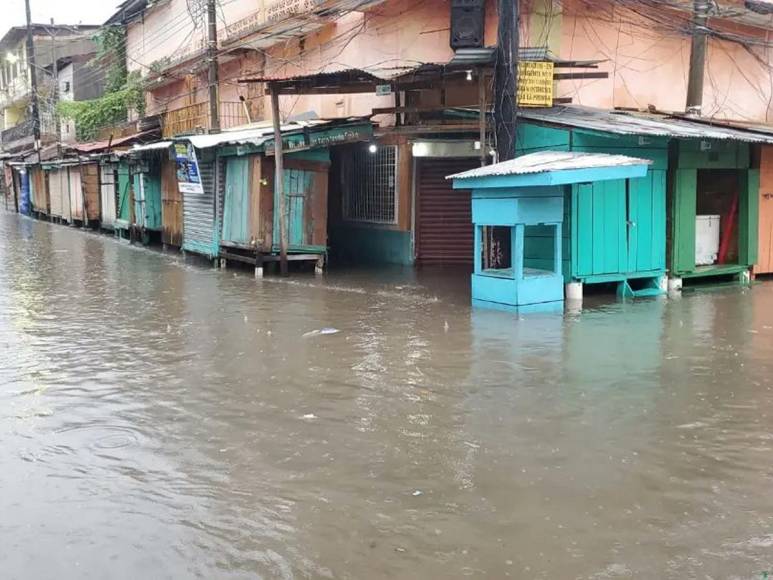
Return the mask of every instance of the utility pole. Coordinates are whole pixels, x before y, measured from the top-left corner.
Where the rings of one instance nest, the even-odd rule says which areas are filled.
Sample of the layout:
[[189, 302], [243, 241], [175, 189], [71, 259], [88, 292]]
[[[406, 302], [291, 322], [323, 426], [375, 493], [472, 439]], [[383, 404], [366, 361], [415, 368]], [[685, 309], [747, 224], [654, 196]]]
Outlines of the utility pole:
[[34, 45], [31, 16], [30, 0], [25, 0], [26, 16], [26, 45], [27, 61], [30, 77], [31, 99], [31, 103], [33, 126], [34, 147], [39, 155], [41, 133], [36, 69]]
[[275, 174], [274, 185], [275, 199], [279, 199], [279, 207], [273, 210], [279, 212], [280, 252], [280, 273], [285, 277], [288, 273], [288, 266], [287, 255], [288, 243], [286, 203], [284, 188], [283, 159], [283, 147], [281, 131], [281, 121], [279, 105], [279, 93], [276, 85], [270, 84], [269, 87], [271, 95], [272, 113], [274, 136], [274, 144]]
[[707, 37], [707, 26], [710, 4], [709, 0], [694, 0], [693, 9], [692, 34], [687, 93], [686, 110], [687, 114], [701, 115], [704, 83], [705, 64]]
[[494, 116], [496, 143], [496, 148], [498, 155], [497, 161], [506, 161], [514, 158], [515, 154], [517, 95], [517, 70], [519, 41], [518, 36], [519, 0], [498, 0], [498, 7], [499, 17], [497, 35], [497, 47], [494, 84]]
[[208, 38], [208, 60], [209, 68], [208, 73], [209, 95], [210, 119], [210, 128], [211, 132], [220, 132], [219, 102], [218, 93], [219, 75], [218, 73], [217, 42], [216, 0], [207, 0]]

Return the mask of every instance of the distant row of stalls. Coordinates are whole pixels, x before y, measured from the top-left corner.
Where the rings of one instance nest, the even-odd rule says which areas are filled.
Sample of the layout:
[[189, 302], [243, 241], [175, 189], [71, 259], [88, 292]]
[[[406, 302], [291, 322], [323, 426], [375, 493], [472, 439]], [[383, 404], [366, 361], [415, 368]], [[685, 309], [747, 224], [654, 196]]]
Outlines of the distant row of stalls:
[[[154, 241], [214, 260], [237, 261], [256, 265], [276, 261], [280, 243], [278, 203], [274, 189], [274, 128], [269, 122], [216, 134], [191, 135], [164, 142], [141, 134], [115, 141], [77, 144], [63, 150], [54, 148], [6, 162], [14, 205], [20, 212], [54, 222], [113, 231], [118, 236], [148, 243]], [[311, 262], [323, 268], [329, 249], [329, 185], [334, 156], [337, 170], [352, 173], [347, 157], [368, 155], [374, 127], [367, 119], [344, 119], [333, 122], [313, 119], [286, 123], [281, 127], [284, 158], [284, 184], [290, 260]], [[339, 181], [349, 178], [336, 175]]]
[[[602, 179], [597, 171], [562, 187], [560, 251], [562, 280], [580, 294], [584, 284], [615, 284], [621, 295], [644, 295], [663, 292], [666, 275], [677, 285], [688, 279], [773, 273], [773, 133], [764, 128], [626, 111], [606, 111], [561, 104], [550, 108], [520, 110], [516, 143], [519, 155], [543, 151], [624, 156], [648, 162], [644, 175]], [[509, 271], [513, 237], [491, 226], [484, 233], [475, 226], [471, 190], [456, 188], [448, 177], [494, 161], [486, 144], [492, 133], [491, 120], [471, 107], [445, 107], [441, 121], [397, 114], [398, 124], [379, 126], [364, 118], [293, 121], [281, 126], [289, 251], [292, 258], [322, 265], [325, 261], [453, 267], [468, 273], [478, 261], [489, 270]], [[115, 231], [118, 235], [148, 242], [155, 240], [207, 258], [256, 264], [274, 261], [279, 249], [279, 218], [275, 181], [273, 126], [263, 123], [215, 134], [186, 136], [163, 142], [149, 135], [77, 146], [62, 152], [52, 150], [5, 161], [5, 184], [13, 208], [47, 219]], [[554, 231], [544, 223], [530, 223], [527, 252], [542, 253]], [[402, 105], [376, 111], [422, 110], [423, 105]]]

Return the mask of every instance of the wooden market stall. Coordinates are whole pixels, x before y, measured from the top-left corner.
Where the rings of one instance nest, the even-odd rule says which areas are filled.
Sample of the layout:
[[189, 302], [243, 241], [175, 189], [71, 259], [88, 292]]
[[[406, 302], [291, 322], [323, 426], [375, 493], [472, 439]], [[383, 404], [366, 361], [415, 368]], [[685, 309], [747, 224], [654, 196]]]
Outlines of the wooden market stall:
[[522, 156], [512, 160], [478, 168], [450, 176], [455, 189], [472, 190], [472, 219], [474, 230], [474, 270], [472, 276], [472, 298], [475, 305], [499, 308], [519, 308], [562, 303], [564, 295], [563, 238], [564, 205], [577, 184], [593, 186], [599, 183], [639, 178], [646, 175], [650, 161], [626, 156], [589, 153], [543, 151]]
[[[268, 124], [260, 124], [244, 130], [178, 138], [175, 144], [178, 166], [178, 184], [183, 196], [184, 216], [183, 249], [210, 257], [256, 264], [260, 268], [263, 262], [277, 261], [280, 248], [279, 227], [280, 214], [276, 210], [280, 205], [279, 193], [275, 185], [273, 128]], [[373, 132], [369, 122], [346, 120], [335, 122], [313, 120], [282, 125], [283, 157], [284, 164], [282, 193], [285, 197], [289, 260], [315, 261], [321, 268], [327, 251], [327, 193], [331, 146], [368, 139]]]

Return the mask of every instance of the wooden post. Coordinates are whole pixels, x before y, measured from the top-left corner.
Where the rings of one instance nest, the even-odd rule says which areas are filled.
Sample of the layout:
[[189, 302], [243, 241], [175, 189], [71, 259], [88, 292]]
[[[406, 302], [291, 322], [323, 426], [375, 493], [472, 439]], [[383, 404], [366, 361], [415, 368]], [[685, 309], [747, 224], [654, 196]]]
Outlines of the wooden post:
[[486, 131], [486, 95], [485, 76], [483, 68], [478, 68], [478, 75], [479, 107], [479, 127], [480, 133], [479, 137], [480, 149], [480, 160], [481, 166], [485, 166], [487, 162]]
[[288, 273], [287, 250], [288, 245], [286, 201], [284, 189], [283, 168], [283, 148], [281, 130], [281, 124], [278, 89], [275, 85], [269, 84], [271, 94], [272, 114], [274, 133], [275, 169], [275, 173], [274, 186], [275, 196], [279, 201], [279, 208], [275, 207], [273, 211], [279, 211], [280, 249], [280, 273], [285, 277]]

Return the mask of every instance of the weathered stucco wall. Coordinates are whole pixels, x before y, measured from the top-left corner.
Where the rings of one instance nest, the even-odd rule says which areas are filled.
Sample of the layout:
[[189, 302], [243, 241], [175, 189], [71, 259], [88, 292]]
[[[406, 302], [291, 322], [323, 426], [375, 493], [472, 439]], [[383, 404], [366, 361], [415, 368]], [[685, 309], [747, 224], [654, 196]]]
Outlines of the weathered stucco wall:
[[[521, 45], [535, 46], [548, 45], [553, 53], [565, 59], [602, 59], [600, 70], [609, 72], [610, 78], [558, 82], [557, 96], [571, 97], [576, 104], [606, 108], [627, 107], [642, 109], [652, 106], [665, 111], [683, 111], [686, 95], [690, 46], [685, 13], [638, 13], [609, 0], [563, 0], [560, 4], [549, 0], [530, 0], [523, 3]], [[414, 65], [421, 62], [445, 62], [453, 56], [449, 43], [449, 0], [389, 0], [365, 12], [351, 13], [299, 39], [283, 41], [268, 50], [226, 52], [221, 58], [221, 101], [238, 102], [239, 96], [259, 98], [262, 88], [237, 84], [237, 79], [253, 75], [284, 76], [353, 68], [375, 69]], [[758, 121], [770, 121], [773, 86], [769, 50], [711, 38], [709, 42], [703, 113], [710, 116]], [[167, 57], [180, 58], [204, 49], [205, 27], [194, 28], [185, 0], [170, 0], [148, 11], [144, 19], [129, 26], [129, 69], [144, 70]], [[325, 118], [369, 114], [373, 107], [394, 105], [394, 98], [365, 94], [282, 97], [280, 108], [284, 117], [312, 111]], [[206, 77], [199, 58], [174, 70], [170, 83], [152, 90], [148, 98], [148, 110], [152, 114], [207, 100]], [[256, 11], [258, 3], [239, 1], [225, 3], [220, 17], [223, 31]], [[715, 23], [728, 31], [763, 41], [772, 40], [760, 29]], [[496, 43], [496, 12], [493, 0], [487, 4], [486, 45]], [[261, 117], [270, 109], [265, 100], [253, 110]], [[248, 38], [238, 44], [249, 46]]]
[[[560, 44], [552, 48], [565, 59], [605, 59], [600, 68], [610, 73], [610, 79], [569, 81], [559, 83], [558, 96], [570, 97], [578, 104], [605, 108], [624, 107], [643, 109], [651, 105], [666, 111], [683, 111], [685, 106], [690, 53], [690, 37], [678, 30], [687, 26], [684, 16], [674, 12], [669, 14], [670, 25], [663, 25], [645, 11], [638, 14], [613, 2], [564, 0], [561, 21]], [[711, 38], [708, 45], [703, 111], [706, 116], [752, 120], [763, 122], [769, 119], [773, 85], [770, 68], [771, 51], [760, 48], [747, 49], [740, 44]], [[747, 27], [736, 27], [729, 31], [765, 41], [765, 32]]]

